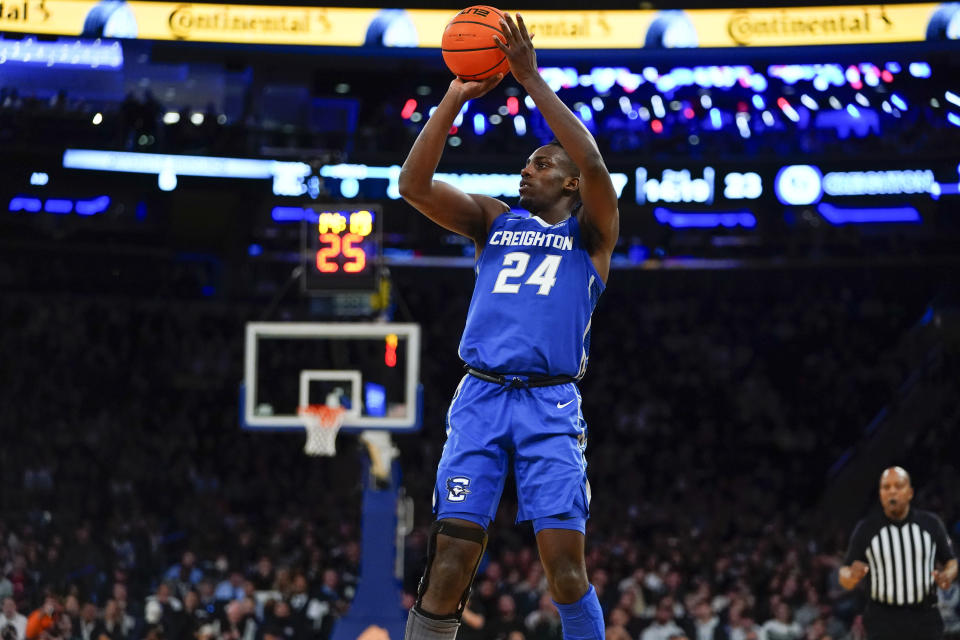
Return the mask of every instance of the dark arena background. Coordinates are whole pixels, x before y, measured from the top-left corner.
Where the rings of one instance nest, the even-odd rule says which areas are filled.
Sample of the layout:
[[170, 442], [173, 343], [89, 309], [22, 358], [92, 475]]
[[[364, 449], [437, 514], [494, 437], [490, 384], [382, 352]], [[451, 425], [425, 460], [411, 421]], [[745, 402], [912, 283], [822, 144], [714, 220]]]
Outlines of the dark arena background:
[[[28, 0], [0, 4], [0, 586], [2, 639], [157, 640], [399, 639], [424, 566], [436, 465], [443, 445], [445, 412], [463, 371], [456, 352], [473, 284], [474, 246], [431, 222], [398, 197], [398, 167], [451, 80], [438, 48], [442, 28], [462, 6], [417, 4], [404, 7], [173, 3], [140, 1]], [[592, 497], [586, 563], [613, 640], [703, 639], [698, 630], [712, 618], [728, 640], [862, 640], [865, 590], [843, 591], [836, 578], [854, 524], [877, 505], [877, 481], [883, 468], [900, 464], [912, 474], [916, 507], [937, 512], [955, 541], [960, 535], [960, 297], [960, 3], [803, 7], [779, 2], [720, 9], [704, 4], [607, 3], [594, 7], [532, 2], [518, 6], [535, 32], [541, 74], [596, 137], [620, 195], [621, 233], [606, 291], [593, 315], [590, 362], [582, 387]], [[468, 639], [548, 640], [562, 637], [528, 524], [515, 525], [516, 496], [509, 480], [459, 636]], [[439, 178], [516, 205], [518, 174], [528, 153], [553, 137], [530, 99], [509, 75], [495, 90], [466, 106], [448, 138]], [[354, 411], [391, 438], [368, 441], [347, 417], [333, 457], [306, 456], [298, 404], [326, 402], [333, 382]], [[938, 592], [947, 637], [960, 637], [960, 588]], [[256, 331], [297, 331], [301, 323], [324, 323], [300, 342]]]

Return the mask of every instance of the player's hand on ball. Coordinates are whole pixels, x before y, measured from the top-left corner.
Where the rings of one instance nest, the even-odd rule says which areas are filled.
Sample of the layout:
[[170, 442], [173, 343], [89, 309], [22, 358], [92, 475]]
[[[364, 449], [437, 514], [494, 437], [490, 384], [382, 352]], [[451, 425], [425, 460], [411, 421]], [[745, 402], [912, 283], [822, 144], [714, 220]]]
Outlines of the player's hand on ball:
[[495, 87], [504, 78], [503, 74], [498, 74], [480, 81], [465, 81], [459, 78], [455, 78], [450, 85], [450, 90], [458, 91], [465, 100], [471, 100], [483, 96]]
[[535, 50], [532, 43], [532, 37], [528, 32], [522, 17], [518, 12], [516, 23], [509, 13], [505, 13], [499, 24], [504, 35], [502, 40], [499, 36], [493, 35], [495, 43], [504, 53], [509, 63], [511, 71], [521, 84], [533, 77], [538, 75], [538, 71]]

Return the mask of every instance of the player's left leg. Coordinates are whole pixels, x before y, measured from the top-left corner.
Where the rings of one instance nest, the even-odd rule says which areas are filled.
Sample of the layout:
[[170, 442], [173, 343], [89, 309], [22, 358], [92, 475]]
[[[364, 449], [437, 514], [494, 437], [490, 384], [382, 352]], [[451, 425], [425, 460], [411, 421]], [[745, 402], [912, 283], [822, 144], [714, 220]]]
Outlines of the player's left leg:
[[584, 555], [584, 534], [578, 530], [543, 528], [536, 533], [538, 547], [552, 596], [560, 614], [564, 640], [603, 640], [605, 631], [603, 613], [595, 589], [588, 583]]
[[603, 614], [595, 591], [587, 579], [584, 555], [585, 526], [589, 513], [589, 488], [587, 483], [585, 454], [587, 431], [580, 407], [580, 395], [574, 384], [516, 390], [513, 413], [514, 463], [518, 495], [518, 521], [532, 520], [551, 595], [560, 611], [564, 640], [604, 640]]

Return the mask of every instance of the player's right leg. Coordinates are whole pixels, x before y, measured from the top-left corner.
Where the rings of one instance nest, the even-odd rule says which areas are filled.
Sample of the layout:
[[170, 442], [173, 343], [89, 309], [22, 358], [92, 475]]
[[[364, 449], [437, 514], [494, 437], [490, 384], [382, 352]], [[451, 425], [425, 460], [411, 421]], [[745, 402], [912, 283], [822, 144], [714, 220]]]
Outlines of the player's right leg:
[[447, 439], [438, 468], [433, 507], [437, 520], [432, 527], [428, 543], [427, 564], [418, 592], [417, 602], [409, 613], [405, 636], [405, 640], [453, 640], [486, 544], [486, 530], [495, 514], [509, 466], [509, 456], [504, 446], [509, 420], [509, 406], [504, 387], [466, 376], [458, 388], [447, 415]]
[[452, 640], [456, 636], [471, 585], [487, 541], [486, 530], [477, 523], [458, 518], [445, 518], [434, 523], [428, 543], [427, 567], [421, 580], [416, 603], [409, 613], [405, 634], [405, 640]]
[[420, 609], [430, 616], [448, 618], [460, 616], [463, 596], [469, 589], [486, 544], [486, 530], [478, 524], [458, 518], [446, 518], [436, 522], [431, 531], [428, 566], [421, 584]]

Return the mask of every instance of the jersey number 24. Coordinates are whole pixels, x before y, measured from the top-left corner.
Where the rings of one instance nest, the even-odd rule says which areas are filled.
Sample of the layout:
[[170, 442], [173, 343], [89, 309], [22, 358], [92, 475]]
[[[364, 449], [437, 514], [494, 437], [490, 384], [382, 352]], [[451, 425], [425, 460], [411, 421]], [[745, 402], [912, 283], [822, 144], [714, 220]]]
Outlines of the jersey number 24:
[[[506, 293], [515, 294], [519, 292], [521, 281], [509, 282], [510, 279], [522, 279], [527, 269], [531, 255], [525, 252], [511, 252], [504, 255], [501, 271], [499, 273], [492, 291], [494, 293]], [[540, 263], [526, 279], [522, 284], [538, 286], [537, 295], [548, 295], [551, 288], [556, 284], [556, 274], [562, 259], [562, 255], [547, 254]]]

